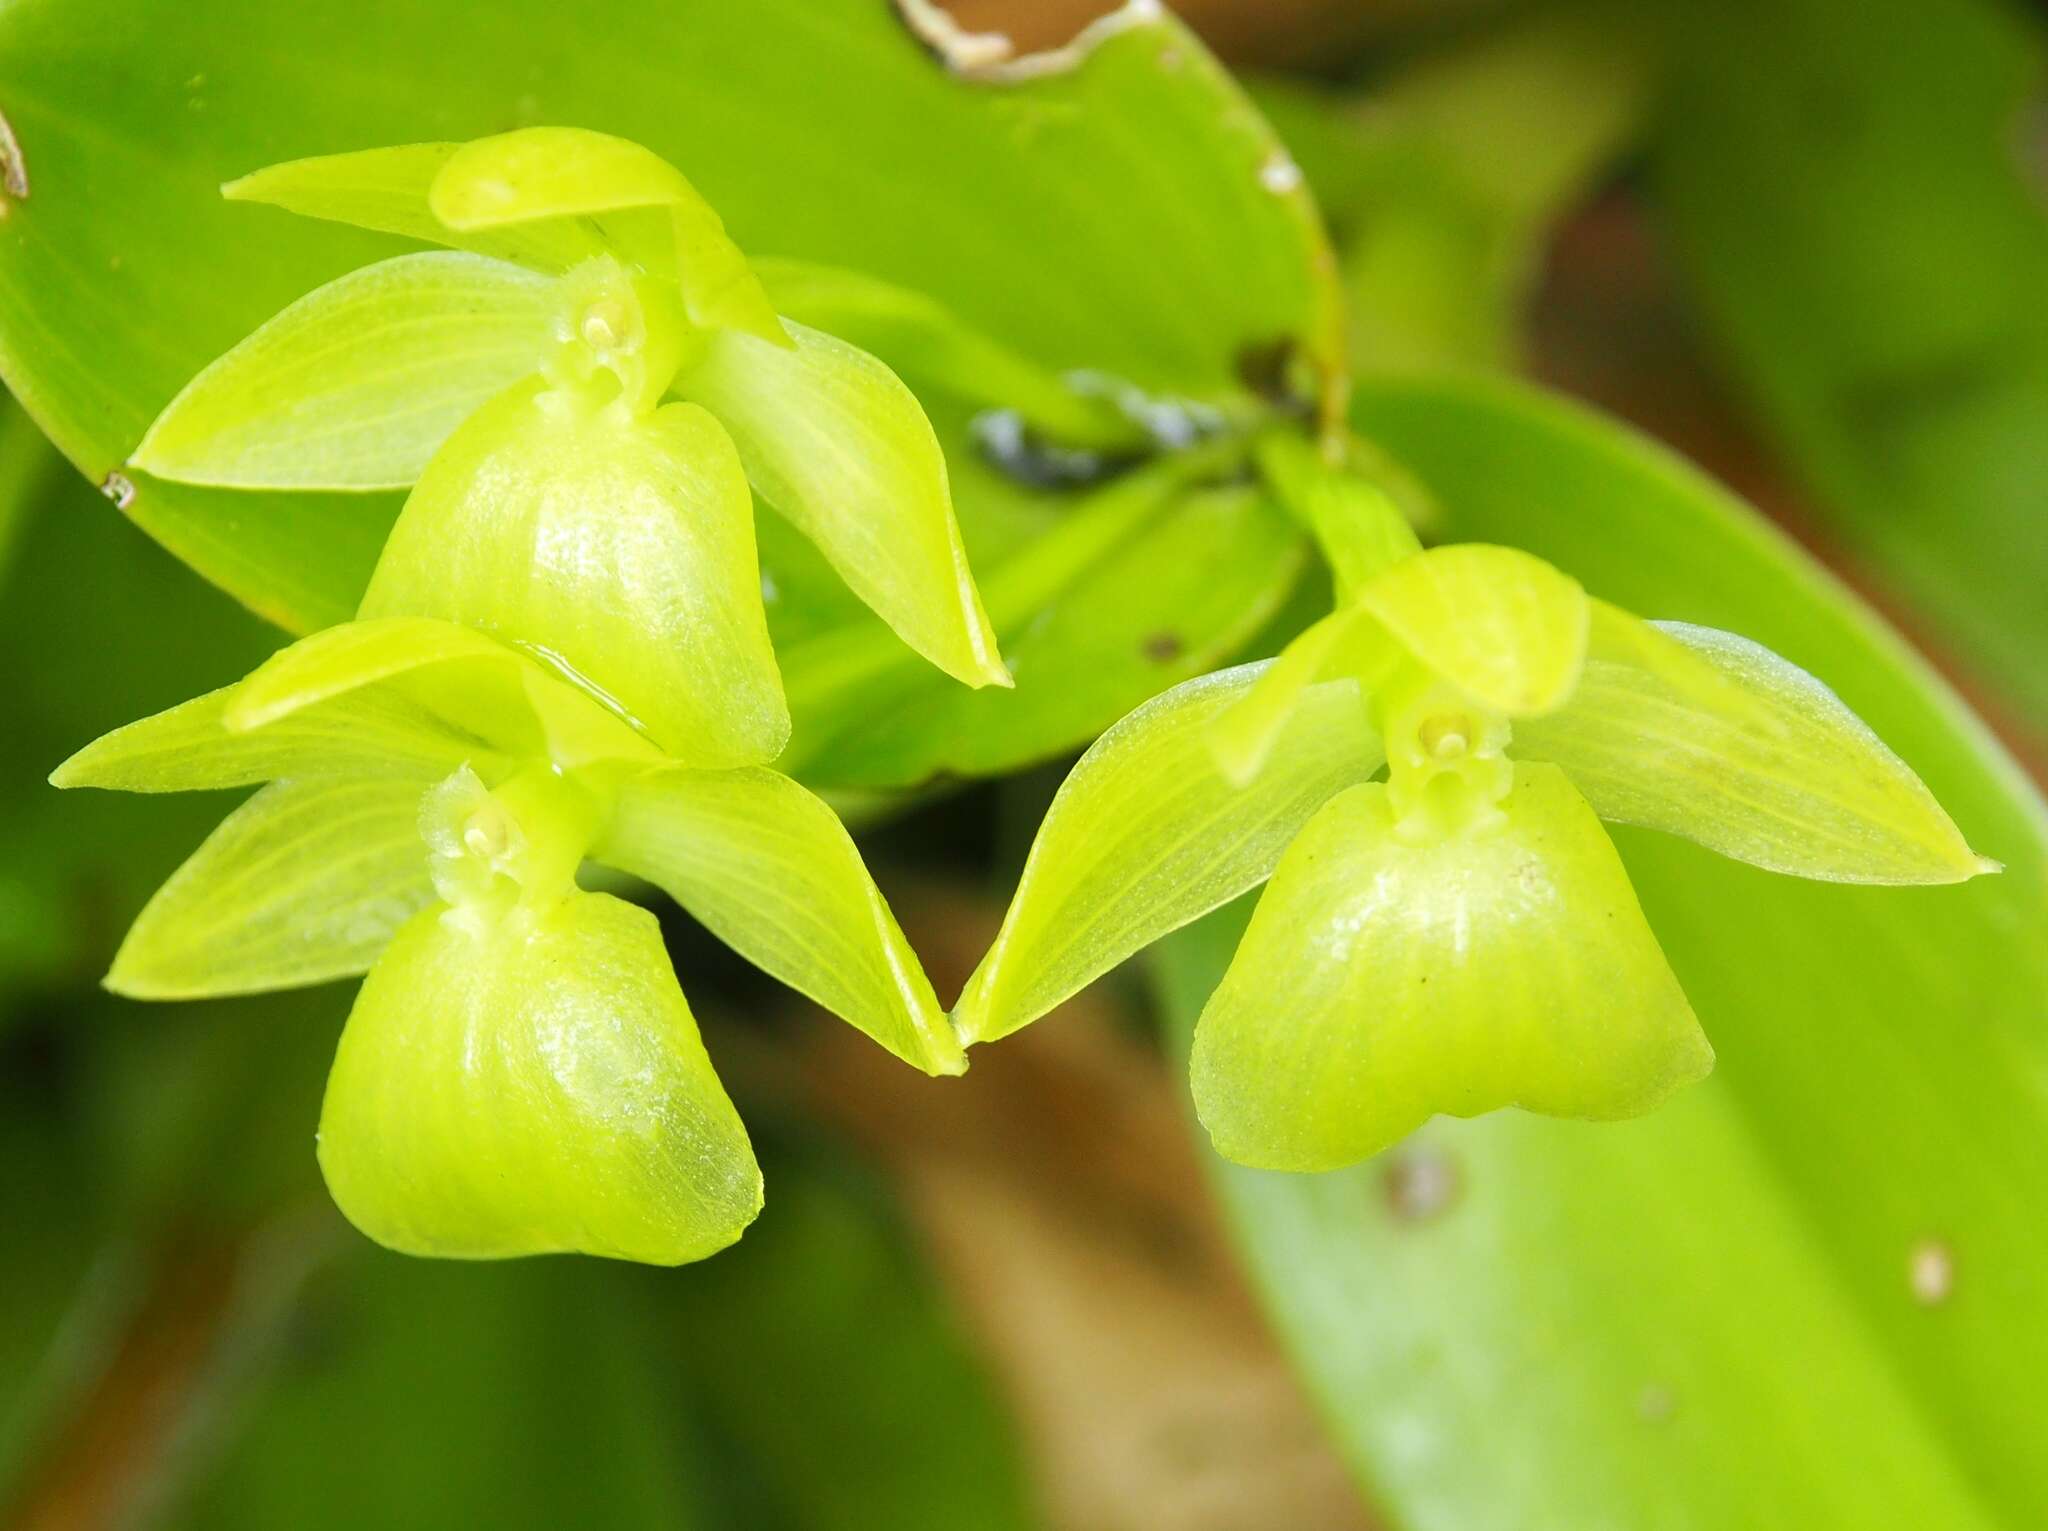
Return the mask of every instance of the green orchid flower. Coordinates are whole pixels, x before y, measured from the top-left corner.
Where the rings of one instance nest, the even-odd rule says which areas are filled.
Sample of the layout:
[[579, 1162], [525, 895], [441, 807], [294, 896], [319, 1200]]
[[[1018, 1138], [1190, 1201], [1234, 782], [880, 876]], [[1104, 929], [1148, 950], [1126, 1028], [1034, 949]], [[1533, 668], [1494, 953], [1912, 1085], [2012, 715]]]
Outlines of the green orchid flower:
[[[226, 195], [453, 247], [397, 256], [346, 275], [293, 304], [195, 377], [154, 423], [130, 460], [139, 471], [184, 482], [254, 490], [412, 490], [361, 605], [362, 617], [433, 616], [536, 648], [602, 690], [673, 756], [711, 767], [767, 762], [779, 754], [791, 726], [763, 610], [750, 489], [791, 521], [912, 649], [969, 686], [1010, 684], [965, 556], [938, 441], [914, 395], [872, 355], [782, 314], [713, 211], [674, 167], [637, 145], [590, 131], [537, 127], [468, 143], [411, 145], [284, 163], [228, 185]], [[780, 262], [778, 281], [831, 312], [882, 285]]]
[[1271, 660], [1189, 682], [1137, 709], [1088, 750], [1053, 800], [999, 935], [953, 1012], [958, 1033], [971, 1044], [1015, 1031], [1157, 938], [1269, 879], [1233, 961], [1198, 1022], [1190, 1064], [1196, 1108], [1223, 1156], [1254, 1167], [1309, 1171], [1343, 1167], [1386, 1148], [1438, 1112], [1467, 1117], [1510, 1105], [1584, 1120], [1635, 1116], [1711, 1070], [1713, 1053], [1641, 910], [1600, 818], [1681, 834], [1717, 852], [1787, 875], [1879, 885], [1951, 884], [1997, 868], [1975, 854], [1920, 780], [1819, 681], [1745, 638], [1678, 623], [1647, 623], [1591, 597], [1564, 573], [1521, 551], [1476, 544], [1423, 549], [1384, 495], [1360, 478], [1286, 458], [1270, 470], [1324, 544], [1337, 582], [1338, 608]]
[[151, 900], [122, 945], [107, 983], [141, 999], [243, 994], [367, 974], [343, 1032], [321, 1115], [318, 1157], [337, 1204], [372, 1239], [410, 1253], [480, 1259], [570, 1250], [668, 1265], [701, 1257], [735, 1240], [761, 1206], [761, 1179], [744, 1129], [712, 1069], [650, 913], [576, 883], [586, 858], [659, 885], [739, 953], [931, 1074], [959, 1073], [965, 1059], [920, 967], [835, 813], [793, 780], [761, 766], [708, 769], [672, 758], [566, 670], [487, 633], [432, 617], [397, 617], [346, 623], [289, 646], [241, 682], [115, 731], [82, 750], [53, 774], [55, 784], [150, 792], [266, 785], [233, 813]]

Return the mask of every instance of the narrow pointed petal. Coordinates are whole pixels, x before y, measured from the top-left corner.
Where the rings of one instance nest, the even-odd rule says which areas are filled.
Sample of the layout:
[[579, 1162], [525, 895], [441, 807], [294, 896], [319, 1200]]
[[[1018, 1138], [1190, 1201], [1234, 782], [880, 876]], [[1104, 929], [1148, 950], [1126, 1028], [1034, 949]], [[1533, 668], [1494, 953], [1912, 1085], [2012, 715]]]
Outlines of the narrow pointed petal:
[[790, 727], [763, 606], [749, 490], [733, 445], [715, 420], [695, 405], [671, 404], [646, 417], [562, 405], [559, 396], [526, 385], [489, 404], [449, 442], [409, 499], [389, 539], [361, 606], [364, 618], [432, 617], [473, 627], [541, 654], [607, 697], [676, 758], [709, 767], [766, 762], [780, 752]]
[[1342, 670], [1371, 688], [1372, 675], [1398, 657], [1398, 650], [1383, 629], [1362, 609], [1338, 611], [1310, 626], [1289, 643], [1246, 695], [1218, 716], [1210, 731], [1210, 746], [1225, 777], [1233, 786], [1242, 786], [1261, 770], [1306, 688]]
[[676, 392], [707, 407], [731, 433], [753, 487], [822, 550], [848, 585], [918, 653], [968, 685], [1010, 684], [973, 579], [952, 506], [944, 457], [932, 428], [911, 392], [875, 358], [822, 332], [791, 324], [796, 349], [786, 351], [733, 331], [713, 336], [702, 359], [678, 378]]
[[922, 968], [847, 832], [829, 806], [790, 778], [759, 768], [717, 772], [673, 771], [641, 776], [622, 787], [610, 827], [592, 851], [593, 858], [657, 884], [742, 957], [841, 1016], [911, 1065], [933, 1074], [959, 1074], [966, 1066], [963, 1052]]
[[[779, 347], [790, 344], [757, 278], [716, 213], [679, 171], [651, 151], [629, 141], [584, 129], [537, 126], [464, 144], [439, 172], [429, 199], [436, 218], [464, 234], [575, 218], [595, 219], [622, 252], [657, 272], [673, 272], [679, 280], [687, 314], [700, 327], [741, 329]], [[662, 213], [659, 223], [607, 217], [649, 208]]]
[[462, 252], [428, 252], [397, 257], [345, 275], [292, 304], [194, 377], [150, 427], [130, 462], [163, 479], [231, 488], [374, 490], [409, 486], [462, 420], [523, 377], [535, 374], [551, 341], [555, 302], [552, 282], [516, 265]]
[[973, 327], [929, 295], [844, 268], [788, 259], [756, 259], [753, 264], [777, 313], [874, 355], [909, 382], [973, 403], [1011, 410], [1049, 439], [1067, 447], [1136, 450], [1148, 444], [1144, 434], [1108, 397], [1076, 391], [1062, 376], [1026, 358]]
[[277, 783], [264, 789], [229, 816], [152, 898], [124, 940], [106, 982], [111, 990], [136, 999], [181, 999], [257, 992], [309, 985], [364, 972], [396, 932], [433, 898], [426, 851], [417, 830], [420, 783], [388, 780], [308, 780]]
[[[276, 654], [232, 691], [221, 716], [230, 732], [253, 734], [275, 728], [282, 720], [320, 714], [340, 699], [361, 695], [394, 699], [409, 710], [424, 711], [455, 733], [475, 737], [505, 756], [545, 755], [563, 767], [606, 759], [665, 764], [663, 753], [595, 695], [539, 660], [474, 629], [437, 619], [400, 617], [344, 623], [311, 635]], [[480, 752], [464, 758], [483, 768], [488, 758]]]
[[1577, 684], [1587, 642], [1589, 603], [1581, 586], [1542, 560], [1513, 549], [1479, 544], [1465, 544], [1429, 550], [1399, 563], [1365, 584], [1358, 601], [1430, 668], [1487, 707], [1514, 717], [1538, 716], [1563, 704]]
[[651, 915], [604, 895], [577, 893], [549, 908], [473, 923], [434, 905], [402, 929], [363, 985], [340, 1042], [319, 1125], [319, 1159], [334, 1200], [361, 1231], [385, 1246], [414, 1255], [495, 1258], [570, 1251], [670, 1266], [703, 1257], [736, 1240], [761, 1206], [761, 1180], [747, 1136], [708, 1059]]
[[1516, 726], [1515, 753], [1561, 765], [1602, 817], [1680, 834], [1724, 855], [1775, 871], [1819, 880], [1890, 885], [1953, 883], [1998, 869], [1971, 851], [1962, 834], [1919, 778], [1820, 681], [1774, 653], [1740, 636], [1684, 624], [1646, 624], [1606, 607], [1578, 694], [1558, 713]]
[[605, 251], [604, 242], [594, 227], [582, 221], [566, 220], [468, 232], [453, 230], [433, 215], [428, 199], [435, 177], [462, 146], [452, 142], [426, 142], [301, 159], [267, 167], [223, 186], [226, 199], [267, 204], [301, 215], [472, 251], [549, 272], [559, 272]]
[[1183, 683], [1134, 711], [1103, 735], [1075, 766], [1046, 813], [999, 935], [966, 987], [953, 1015], [960, 1035], [969, 1042], [994, 1040], [1034, 1020], [1145, 946], [1265, 880], [1297, 831], [1332, 795], [1371, 776], [1385, 760], [1355, 682], [1329, 681], [1304, 691], [1271, 749], [1268, 764], [1241, 788], [1219, 770], [1208, 743], [1214, 720], [1248, 693], [1267, 665], [1244, 666]]
[[380, 776], [427, 783], [467, 762], [490, 769], [494, 754], [484, 742], [398, 695], [380, 691], [350, 693], [299, 711], [287, 719], [249, 733], [228, 729], [224, 714], [240, 688], [231, 685], [112, 731], [77, 752], [51, 773], [51, 784], [60, 788], [89, 787], [135, 792], [192, 791], [246, 786], [287, 777]]
[[1334, 1169], [1383, 1150], [1438, 1112], [1467, 1117], [1514, 1104], [1548, 1114], [1600, 1120], [1638, 1115], [1710, 1070], [1713, 1054], [1646, 923], [1619, 860], [1591, 810], [1554, 767], [1520, 766], [1500, 825], [1488, 833], [1410, 844], [1398, 836], [1384, 786], [1359, 786], [1329, 802], [1287, 851], [1198, 1027], [1190, 1066], [1197, 1110], [1222, 1156], [1255, 1167], [1303, 1171]]

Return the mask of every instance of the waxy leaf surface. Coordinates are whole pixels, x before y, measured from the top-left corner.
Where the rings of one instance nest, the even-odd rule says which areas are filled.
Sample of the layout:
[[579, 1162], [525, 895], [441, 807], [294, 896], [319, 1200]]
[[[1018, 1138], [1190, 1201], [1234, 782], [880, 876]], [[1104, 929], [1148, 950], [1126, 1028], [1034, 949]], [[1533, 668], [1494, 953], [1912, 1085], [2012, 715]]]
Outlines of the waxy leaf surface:
[[[1055, 371], [1090, 368], [1164, 395], [1241, 395], [1240, 354], [1291, 339], [1328, 374], [1338, 339], [1334, 276], [1305, 191], [1268, 189], [1260, 168], [1284, 163], [1275, 137], [1197, 41], [1169, 16], [1124, 27], [1073, 68], [1013, 84], [952, 75], [881, 0], [691, 0], [643, 10], [573, 10], [539, 0], [507, 0], [490, 22], [405, 0], [255, 10], [228, 0], [196, 0], [169, 26], [139, 0], [55, 0], [0, 15], [0, 104], [29, 164], [34, 195], [9, 207], [0, 259], [0, 374], [79, 469], [97, 484], [129, 456], [153, 416], [204, 366], [320, 283], [402, 248], [392, 239], [221, 200], [220, 183], [289, 158], [491, 135], [524, 118], [615, 132], [681, 167], [746, 250], [843, 266], [931, 296], [998, 342]], [[141, 481], [126, 511], [195, 567], [268, 616], [303, 631], [352, 612], [397, 506], [391, 498], [291, 494], [254, 504], [219, 491]]]

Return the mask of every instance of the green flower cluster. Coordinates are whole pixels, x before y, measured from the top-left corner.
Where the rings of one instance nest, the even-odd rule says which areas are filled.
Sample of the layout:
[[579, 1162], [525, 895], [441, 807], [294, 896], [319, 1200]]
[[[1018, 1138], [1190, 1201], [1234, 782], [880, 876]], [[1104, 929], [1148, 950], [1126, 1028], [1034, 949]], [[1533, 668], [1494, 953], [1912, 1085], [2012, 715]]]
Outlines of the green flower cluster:
[[1235, 449], [1318, 538], [1336, 578], [1338, 608], [1271, 661], [1187, 682], [1133, 712], [1083, 756], [1049, 811], [998, 939], [948, 1016], [832, 809], [771, 765], [791, 733], [755, 554], [754, 497], [788, 518], [913, 651], [969, 686], [1010, 683], [961, 546], [940, 446], [914, 396], [874, 356], [787, 316], [791, 300], [918, 336], [932, 365], [1001, 380], [1077, 441], [1127, 428], [918, 300], [862, 276], [746, 260], [680, 173], [640, 147], [586, 131], [543, 129], [289, 163], [232, 184], [228, 194], [452, 247], [388, 259], [316, 290], [199, 374], [152, 426], [132, 462], [157, 477], [248, 490], [409, 488], [355, 620], [294, 643], [241, 682], [105, 736], [58, 769], [56, 783], [158, 792], [264, 784], [161, 889], [124, 942], [108, 982], [142, 998], [250, 992], [367, 973], [340, 1044], [321, 1118], [319, 1158], [338, 1205], [372, 1238], [413, 1253], [476, 1258], [566, 1249], [671, 1264], [733, 1241], [760, 1208], [760, 1175], [647, 912], [576, 882], [591, 861], [662, 886], [732, 948], [933, 1075], [962, 1071], [966, 1046], [1017, 1030], [1159, 936], [1272, 879], [1194, 1041], [1195, 1099], [1221, 1152], [1250, 1165], [1321, 1170], [1377, 1152], [1438, 1111], [1469, 1115], [1507, 1105], [1590, 1119], [1636, 1114], [1709, 1069], [1713, 1057], [1598, 819], [1655, 826], [1781, 873], [1892, 885], [1957, 881], [1987, 869], [1913, 774], [1812, 677], [1739, 637], [1632, 618], [1529, 554], [1485, 545], [1425, 549], [1370, 477], [1328, 461], [1288, 426]]
[[667, 1263], [702, 1257], [735, 1239], [760, 1207], [760, 1176], [743, 1128], [712, 1071], [650, 914], [575, 881], [586, 858], [658, 883], [738, 951], [933, 1074], [963, 1069], [963, 1050], [843, 826], [822, 800], [770, 768], [791, 728], [764, 612], [752, 494], [784, 513], [912, 648], [969, 685], [1008, 684], [961, 547], [939, 445], [914, 396], [873, 356], [781, 316], [713, 213], [674, 169], [639, 147], [597, 134], [538, 128], [463, 145], [421, 145], [284, 164], [232, 185], [228, 194], [460, 247], [397, 257], [344, 277], [295, 304], [195, 378], [149, 430], [133, 463], [158, 477], [252, 489], [411, 489], [353, 621], [303, 639], [234, 686], [109, 734], [58, 769], [55, 782], [156, 792], [267, 782], [157, 894], [120, 949], [110, 986], [145, 998], [250, 992], [368, 972], [341, 1042], [323, 1110], [318, 1153], [336, 1202], [372, 1238], [412, 1253], [480, 1257], [569, 1249]]

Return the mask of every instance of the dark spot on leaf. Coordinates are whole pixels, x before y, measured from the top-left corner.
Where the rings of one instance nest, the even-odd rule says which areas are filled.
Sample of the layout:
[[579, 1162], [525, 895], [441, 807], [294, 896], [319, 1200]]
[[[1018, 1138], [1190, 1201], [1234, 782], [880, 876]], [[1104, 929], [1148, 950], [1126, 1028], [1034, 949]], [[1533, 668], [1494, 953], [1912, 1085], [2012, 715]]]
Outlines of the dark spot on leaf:
[[1297, 388], [1297, 344], [1294, 338], [1285, 336], [1277, 339], [1248, 343], [1237, 352], [1235, 368], [1239, 381], [1252, 393], [1285, 413], [1306, 417], [1314, 411], [1314, 401]]
[[1180, 657], [1185, 651], [1185, 644], [1179, 635], [1170, 631], [1162, 631], [1150, 635], [1144, 640], [1141, 649], [1144, 657], [1156, 663], [1168, 663]]

